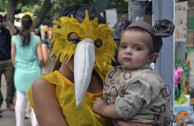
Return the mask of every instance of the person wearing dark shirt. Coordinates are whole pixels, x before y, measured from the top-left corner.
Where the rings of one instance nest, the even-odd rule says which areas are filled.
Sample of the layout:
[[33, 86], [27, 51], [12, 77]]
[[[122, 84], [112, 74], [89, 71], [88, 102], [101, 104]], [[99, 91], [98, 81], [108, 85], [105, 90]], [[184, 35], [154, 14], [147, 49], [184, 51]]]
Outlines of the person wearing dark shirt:
[[[13, 66], [11, 62], [11, 35], [8, 29], [6, 29], [3, 25], [3, 23], [4, 19], [2, 15], [0, 15], [0, 88], [1, 86], [1, 81], [2, 75], [4, 75], [7, 85], [7, 92], [5, 102], [6, 100], [7, 108], [14, 111], [14, 107], [15, 108], [13, 103], [15, 88], [14, 89], [13, 76], [14, 70]], [[2, 93], [0, 89], [0, 112], [2, 111], [1, 108], [4, 99]]]

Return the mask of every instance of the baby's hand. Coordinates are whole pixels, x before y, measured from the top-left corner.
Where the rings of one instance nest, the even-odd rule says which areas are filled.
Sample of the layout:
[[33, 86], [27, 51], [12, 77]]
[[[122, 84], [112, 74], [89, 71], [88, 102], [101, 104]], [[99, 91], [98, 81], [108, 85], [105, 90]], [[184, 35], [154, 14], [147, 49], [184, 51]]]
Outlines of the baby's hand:
[[92, 106], [93, 111], [101, 115], [104, 115], [104, 110], [107, 105], [108, 105], [105, 101], [98, 97], [97, 99], [96, 97], [96, 101], [94, 103], [93, 108]]

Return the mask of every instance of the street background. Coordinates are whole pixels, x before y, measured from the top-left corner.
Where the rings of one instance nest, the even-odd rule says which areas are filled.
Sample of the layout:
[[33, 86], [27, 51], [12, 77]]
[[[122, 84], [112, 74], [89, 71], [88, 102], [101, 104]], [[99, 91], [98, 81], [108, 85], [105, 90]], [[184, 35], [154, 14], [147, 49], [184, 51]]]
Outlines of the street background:
[[[0, 115], [3, 117], [0, 117], [0, 126], [15, 126], [16, 124], [15, 116], [15, 112], [8, 109], [7, 109], [5, 101], [5, 99], [1, 108], [2, 109], [2, 113], [0, 113]], [[2, 77], [1, 81], [2, 79], [1, 86], [1, 90], [3, 94], [4, 100], [6, 97], [5, 98], [6, 94], [6, 82], [4, 76], [2, 76]], [[30, 121], [30, 119], [25, 119], [25, 126], [31, 126]]]

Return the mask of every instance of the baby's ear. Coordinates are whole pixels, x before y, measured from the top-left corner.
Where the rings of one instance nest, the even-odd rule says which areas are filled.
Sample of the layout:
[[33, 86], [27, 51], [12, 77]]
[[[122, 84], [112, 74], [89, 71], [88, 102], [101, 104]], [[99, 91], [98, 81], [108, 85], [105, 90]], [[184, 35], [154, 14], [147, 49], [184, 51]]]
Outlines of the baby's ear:
[[156, 51], [155, 53], [151, 54], [148, 61], [148, 64], [150, 64], [156, 61], [159, 55]]

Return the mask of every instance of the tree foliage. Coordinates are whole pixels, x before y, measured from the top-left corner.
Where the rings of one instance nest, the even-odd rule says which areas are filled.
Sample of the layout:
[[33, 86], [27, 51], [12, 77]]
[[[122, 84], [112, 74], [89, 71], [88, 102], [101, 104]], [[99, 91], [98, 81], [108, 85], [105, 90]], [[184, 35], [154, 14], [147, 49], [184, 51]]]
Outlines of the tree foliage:
[[0, 12], [4, 12], [7, 4], [7, 0], [0, 0]]
[[14, 20], [14, 15], [19, 13], [28, 12], [26, 11], [33, 13], [33, 14], [36, 18], [35, 19], [34, 27], [37, 28], [42, 23], [49, 23], [62, 11], [68, 6], [74, 4], [87, 4], [92, 5], [96, 8], [98, 12], [102, 12], [107, 8], [117, 8], [118, 13], [123, 12], [127, 12], [128, 8], [128, 2], [125, 0], [0, 0], [0, 12], [5, 12], [7, 17], [6, 19], [8, 27], [11, 29], [12, 33], [14, 33], [14, 28], [13, 24]]

